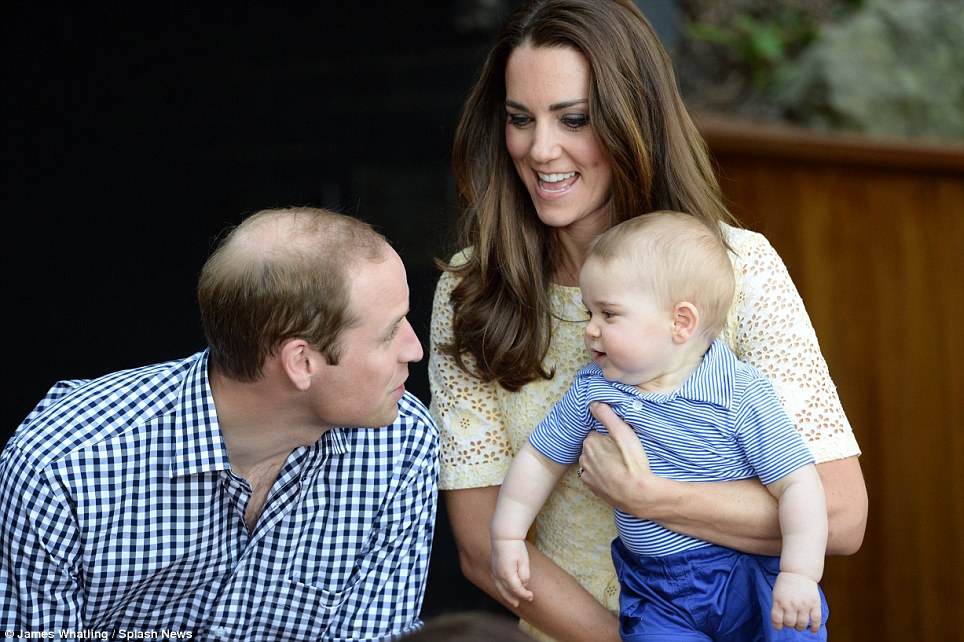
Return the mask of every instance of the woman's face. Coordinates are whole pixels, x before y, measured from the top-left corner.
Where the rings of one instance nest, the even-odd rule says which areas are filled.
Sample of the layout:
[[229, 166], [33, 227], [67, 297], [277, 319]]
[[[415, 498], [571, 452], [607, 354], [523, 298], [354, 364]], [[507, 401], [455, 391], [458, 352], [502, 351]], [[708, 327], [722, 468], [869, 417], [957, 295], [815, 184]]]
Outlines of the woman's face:
[[534, 47], [524, 44], [510, 55], [505, 69], [507, 122], [505, 132], [507, 148], [517, 171], [527, 188], [541, 223], [554, 228], [567, 228], [594, 236], [608, 228], [608, 206], [612, 177], [612, 172], [589, 122], [589, 104], [590, 72], [588, 63], [581, 53], [569, 47]]

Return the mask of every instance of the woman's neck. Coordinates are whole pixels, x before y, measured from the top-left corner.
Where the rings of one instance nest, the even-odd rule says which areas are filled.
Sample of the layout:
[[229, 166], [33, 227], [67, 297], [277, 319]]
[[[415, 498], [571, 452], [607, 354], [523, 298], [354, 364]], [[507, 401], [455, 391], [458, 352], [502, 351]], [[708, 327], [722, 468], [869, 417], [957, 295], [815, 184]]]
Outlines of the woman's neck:
[[588, 247], [593, 237], [583, 238], [579, 235], [572, 234], [569, 230], [561, 230], [555, 235], [559, 250], [558, 256], [559, 260], [550, 278], [551, 282], [564, 286], [579, 287], [579, 275], [588, 253]]

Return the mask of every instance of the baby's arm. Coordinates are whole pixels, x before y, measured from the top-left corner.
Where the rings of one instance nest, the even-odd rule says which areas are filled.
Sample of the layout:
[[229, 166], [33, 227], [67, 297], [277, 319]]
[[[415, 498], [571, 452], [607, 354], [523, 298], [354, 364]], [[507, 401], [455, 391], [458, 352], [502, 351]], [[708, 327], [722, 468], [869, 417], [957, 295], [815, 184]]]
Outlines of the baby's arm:
[[525, 539], [533, 521], [561, 476], [568, 467], [550, 460], [527, 441], [514, 458], [500, 491], [491, 527], [493, 577], [499, 591], [509, 604], [517, 608], [520, 598], [530, 602], [534, 595], [526, 587], [529, 580], [529, 561]]
[[787, 626], [802, 631], [810, 624], [811, 631], [817, 633], [822, 621], [821, 602], [817, 585], [823, 572], [828, 530], [824, 492], [815, 465], [807, 465], [768, 485], [768, 489], [779, 501], [779, 518], [783, 541], [779, 573], [773, 591], [772, 624], [778, 631]]

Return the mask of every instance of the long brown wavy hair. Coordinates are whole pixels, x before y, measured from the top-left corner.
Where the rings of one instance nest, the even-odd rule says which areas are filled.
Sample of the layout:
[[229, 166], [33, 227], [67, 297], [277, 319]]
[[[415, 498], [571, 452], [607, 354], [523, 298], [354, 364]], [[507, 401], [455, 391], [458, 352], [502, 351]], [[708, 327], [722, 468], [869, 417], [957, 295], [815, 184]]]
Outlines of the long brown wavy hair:
[[[723, 201], [704, 142], [684, 107], [669, 57], [650, 24], [631, 0], [536, 0], [518, 9], [503, 26], [462, 109], [454, 140], [453, 165], [459, 201], [459, 240], [463, 247], [473, 247], [466, 264], [444, 267], [462, 278], [450, 297], [454, 312], [453, 343], [440, 347], [463, 368], [485, 381], [495, 381], [512, 392], [532, 381], [553, 376], [543, 363], [551, 341], [552, 319], [548, 295], [549, 279], [563, 259], [553, 230], [540, 223], [531, 200], [508, 155], [505, 142], [505, 67], [510, 54], [521, 45], [571, 48], [584, 55], [590, 67], [589, 123], [612, 169], [610, 225], [659, 209], [677, 210], [697, 216], [717, 231], [721, 221], [734, 222]], [[473, 367], [469, 369], [466, 356], [472, 357]]]

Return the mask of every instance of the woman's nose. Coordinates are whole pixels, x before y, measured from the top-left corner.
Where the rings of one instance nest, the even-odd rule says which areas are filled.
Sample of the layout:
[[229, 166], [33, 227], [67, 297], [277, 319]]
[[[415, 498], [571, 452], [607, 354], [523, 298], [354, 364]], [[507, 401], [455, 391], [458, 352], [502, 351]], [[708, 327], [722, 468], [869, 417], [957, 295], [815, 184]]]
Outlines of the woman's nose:
[[530, 151], [530, 155], [534, 161], [544, 163], [552, 160], [556, 158], [560, 155], [560, 146], [556, 135], [549, 123], [537, 123], [533, 131], [533, 137]]

